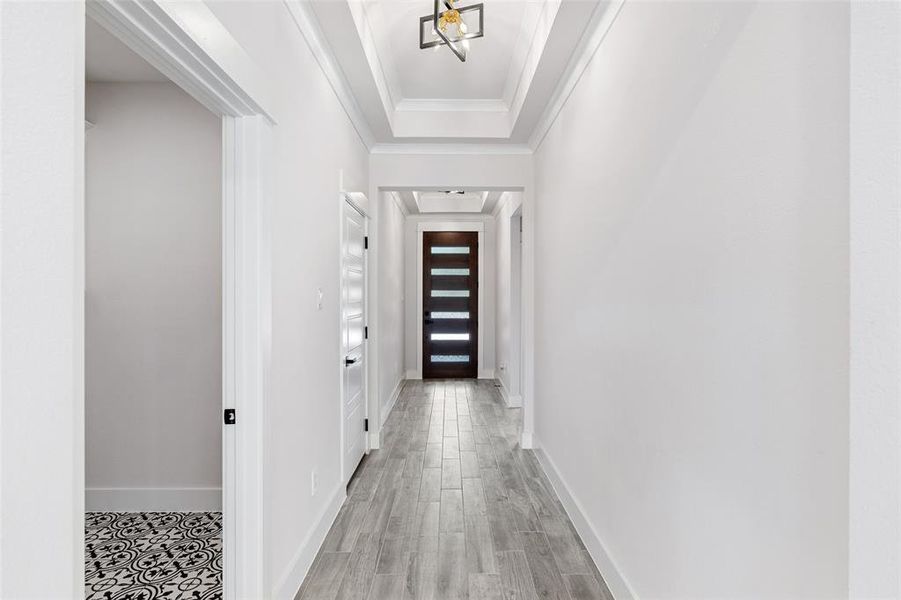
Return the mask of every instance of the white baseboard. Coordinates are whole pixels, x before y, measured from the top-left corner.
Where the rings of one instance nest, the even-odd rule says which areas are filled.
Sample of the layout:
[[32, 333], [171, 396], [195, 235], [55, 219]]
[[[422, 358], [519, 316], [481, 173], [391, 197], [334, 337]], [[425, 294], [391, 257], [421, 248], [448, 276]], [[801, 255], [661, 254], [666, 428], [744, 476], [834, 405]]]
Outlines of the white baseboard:
[[91, 512], [167, 512], [222, 511], [222, 488], [85, 488], [85, 510]]
[[[481, 369], [478, 373], [478, 379], [495, 379], [495, 369]], [[422, 380], [422, 372], [412, 369], [407, 371], [406, 376], [406, 380]]]
[[400, 394], [406, 379], [402, 375], [398, 380], [391, 394], [388, 406], [382, 411], [380, 428], [382, 427], [393, 409]]
[[535, 448], [533, 441], [533, 435], [531, 431], [523, 430], [521, 434], [521, 439], [520, 444], [523, 449], [531, 449]]
[[305, 539], [301, 542], [290, 563], [274, 587], [274, 597], [278, 599], [290, 600], [294, 599], [310, 569], [315, 558], [346, 497], [346, 487], [341, 483], [333, 493], [331, 498], [320, 514], [316, 523]]
[[499, 390], [507, 408], [517, 408], [522, 407], [522, 395], [511, 395], [507, 389], [502, 378], [498, 378]]
[[553, 461], [541, 447], [537, 446], [534, 452], [548, 477], [556, 493], [607, 584], [615, 600], [637, 600], [637, 595], [611, 557], [602, 541], [578, 501], [572, 494], [569, 488], [561, 476]]
[[398, 380], [393, 390], [387, 407], [382, 410], [379, 427], [370, 427], [369, 436], [369, 450], [380, 450], [380, 431], [394, 407], [400, 395], [407, 377], [401, 376]]

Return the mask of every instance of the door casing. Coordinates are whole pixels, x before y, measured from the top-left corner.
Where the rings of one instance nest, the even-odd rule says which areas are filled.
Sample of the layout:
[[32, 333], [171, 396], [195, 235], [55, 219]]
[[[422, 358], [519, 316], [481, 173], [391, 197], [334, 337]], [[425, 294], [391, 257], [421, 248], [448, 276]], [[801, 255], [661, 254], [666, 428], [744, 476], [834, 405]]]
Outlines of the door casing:
[[[474, 231], [478, 233], [478, 261], [480, 266], [478, 276], [478, 323], [485, 323], [484, 314], [485, 232], [485, 225], [483, 221], [437, 221], [435, 222], [421, 222], [417, 224], [417, 315], [417, 335], [416, 339], [420, 342], [423, 338], [423, 323], [421, 317], [423, 313], [423, 232], [428, 231]], [[483, 327], [479, 326], [477, 338], [478, 367], [477, 375], [481, 378], [493, 376], [484, 370]], [[422, 344], [417, 343], [417, 370], [420, 379], [423, 372], [423, 359]]]

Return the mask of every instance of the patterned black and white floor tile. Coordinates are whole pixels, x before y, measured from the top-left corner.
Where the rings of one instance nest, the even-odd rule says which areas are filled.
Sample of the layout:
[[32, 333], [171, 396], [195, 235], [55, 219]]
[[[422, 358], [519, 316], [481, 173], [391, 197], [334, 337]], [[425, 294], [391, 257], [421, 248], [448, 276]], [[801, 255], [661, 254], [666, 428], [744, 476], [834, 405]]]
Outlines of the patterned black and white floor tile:
[[220, 512], [163, 512], [129, 513], [91, 512], [86, 515], [85, 546], [85, 600], [174, 600], [179, 599], [222, 600], [222, 517]]

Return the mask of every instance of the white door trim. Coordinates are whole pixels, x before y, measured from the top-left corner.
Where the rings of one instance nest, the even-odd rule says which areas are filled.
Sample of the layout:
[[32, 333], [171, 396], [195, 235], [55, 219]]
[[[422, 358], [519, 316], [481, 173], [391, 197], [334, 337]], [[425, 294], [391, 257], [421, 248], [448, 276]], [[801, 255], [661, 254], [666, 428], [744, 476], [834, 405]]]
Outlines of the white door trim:
[[263, 508], [264, 480], [264, 448], [271, 354], [271, 236], [269, 199], [263, 188], [270, 149], [269, 130], [274, 120], [267, 80], [240, 45], [203, 2], [119, 2], [115, 0], [89, 0], [86, 13], [214, 113], [223, 116], [223, 203], [222, 207], [223, 329], [223, 408], [235, 408], [238, 424], [223, 429], [223, 551], [224, 565], [223, 590], [225, 600], [267, 597], [270, 590], [264, 589], [265, 549], [262, 536], [266, 526]]
[[535, 327], [534, 300], [535, 222], [534, 187], [527, 187], [523, 192], [523, 201], [521, 209], [522, 222], [521, 283], [521, 326], [520, 331], [522, 352], [521, 371], [521, 389], [523, 417], [521, 439], [521, 447], [528, 449], [533, 448], [533, 433], [535, 429], [535, 405], [537, 401], [534, 386], [534, 331]]
[[[338, 292], [339, 296], [338, 325], [337, 331], [339, 340], [341, 340], [343, 335], [345, 305], [342, 286], [344, 266], [344, 208], [345, 202], [364, 217], [364, 235], [368, 236], [371, 220], [366, 208], [368, 203], [364, 194], [357, 192], [341, 192], [338, 204], [339, 231], [338, 240]], [[344, 343], [339, 341], [338, 372], [340, 409], [339, 414], [339, 437], [340, 441], [339, 458], [341, 481], [346, 485], [353, 473], [346, 473], [344, 454], [345, 449], [344, 378]], [[364, 418], [369, 418], [369, 409], [370, 387], [368, 362], [370, 358], [369, 339], [364, 337], [363, 348], [364, 372], [363, 376], [364, 384], [363, 400]], [[370, 302], [369, 295], [370, 267], [369, 252], [364, 250], [364, 321], [368, 327]], [[360, 433], [364, 438], [364, 447], [368, 453], [371, 448], [370, 437], [365, 431]]]
[[437, 221], [435, 222], [421, 222], [417, 224], [417, 250], [416, 261], [417, 269], [416, 273], [417, 281], [416, 289], [417, 301], [417, 368], [418, 378], [422, 379], [423, 367], [422, 345], [423, 327], [422, 317], [423, 311], [423, 233], [427, 231], [474, 231], [478, 233], [478, 259], [479, 263], [478, 276], [478, 324], [477, 347], [478, 359], [477, 372], [479, 378], [489, 377], [484, 368], [483, 343], [484, 313], [484, 299], [485, 245], [484, 240], [485, 224], [481, 221]]
[[86, 13], [189, 94], [215, 114], [235, 116], [263, 115], [273, 122], [277, 121], [273, 109], [272, 93], [266, 77], [238, 42], [203, 2], [172, 2], [164, 0], [149, 0], [138, 2], [111, 0], [87, 0]]

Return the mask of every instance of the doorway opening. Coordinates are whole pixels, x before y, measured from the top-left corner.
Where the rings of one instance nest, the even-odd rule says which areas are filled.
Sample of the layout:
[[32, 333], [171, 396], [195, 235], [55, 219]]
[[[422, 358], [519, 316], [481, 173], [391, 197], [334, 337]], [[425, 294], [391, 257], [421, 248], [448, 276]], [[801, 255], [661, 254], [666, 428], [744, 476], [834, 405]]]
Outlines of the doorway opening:
[[219, 115], [212, 113], [91, 18], [86, 18], [85, 250], [85, 597], [223, 597], [223, 364], [222, 123]]
[[527, 369], [525, 347], [528, 307], [526, 300], [529, 287], [526, 273], [529, 262], [523, 251], [523, 189], [472, 190], [448, 189], [379, 188], [374, 203], [370, 255], [374, 276], [371, 286], [370, 339], [371, 399], [368, 405], [371, 447], [378, 449], [382, 428], [405, 389], [409, 390], [416, 380], [479, 379], [479, 389], [490, 389], [504, 408], [524, 408], [516, 413], [524, 423], [528, 411], [523, 400]]
[[[219, 431], [221, 462], [221, 493], [216, 494], [222, 507], [221, 530], [221, 589], [211, 593], [225, 599], [265, 596], [263, 554], [264, 446], [271, 360], [271, 299], [270, 198], [265, 189], [271, 148], [271, 125], [276, 124], [269, 85], [244, 49], [211, 11], [195, 5], [125, 2], [95, 0], [85, 5], [86, 16], [121, 43], [124, 50], [104, 53], [110, 57], [141, 58], [215, 116], [219, 137], [219, 232], [221, 385], [219, 409], [212, 419]], [[173, 354], [184, 350], [185, 340], [177, 339], [170, 349]], [[164, 302], [177, 303], [177, 294], [166, 295], [153, 291]], [[77, 222], [78, 235], [86, 235], [84, 222]], [[104, 126], [84, 124], [97, 134]], [[176, 330], [179, 323], [172, 321], [164, 331]], [[196, 458], [188, 454], [179, 458], [187, 463]], [[140, 425], [133, 430], [135, 437], [145, 431]], [[113, 65], [112, 72], [120, 72], [123, 65]], [[197, 268], [209, 273], [206, 265], [196, 264]], [[157, 177], [164, 178], [169, 174], [162, 170]], [[165, 150], [178, 155], [179, 148]], [[144, 407], [151, 418], [152, 406]], [[78, 457], [85, 449], [75, 447]], [[165, 378], [168, 374], [161, 370], [158, 377]], [[202, 494], [207, 499], [216, 491]]]
[[510, 407], [520, 407], [523, 403], [523, 375], [522, 296], [522, 207], [513, 205], [505, 208], [497, 217], [498, 261], [497, 301], [498, 305], [497, 330], [497, 372], [496, 376], [506, 403]]

